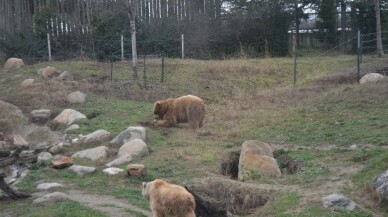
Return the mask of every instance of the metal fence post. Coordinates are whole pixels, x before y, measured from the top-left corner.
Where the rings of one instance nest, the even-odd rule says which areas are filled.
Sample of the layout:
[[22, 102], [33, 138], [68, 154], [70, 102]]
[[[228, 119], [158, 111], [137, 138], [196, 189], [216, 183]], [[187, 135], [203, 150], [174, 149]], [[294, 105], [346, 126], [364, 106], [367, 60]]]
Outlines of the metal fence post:
[[143, 73], [144, 87], [147, 87], [147, 83], [146, 68], [146, 55], [144, 55], [144, 62]]
[[121, 61], [124, 61], [124, 44], [123, 35], [121, 35]]
[[360, 78], [360, 71], [361, 55], [361, 37], [360, 30], [358, 30], [358, 36], [357, 51], [357, 78], [356, 76], [357, 82], [359, 82]]
[[51, 48], [50, 37], [49, 33], [47, 33], [47, 37], [48, 49], [49, 61], [53, 60], [52, 59], [51, 54]]
[[297, 80], [297, 62], [296, 59], [297, 61], [296, 57], [297, 59], [296, 52], [296, 39], [294, 34], [293, 36], [293, 55], [294, 71], [294, 87], [295, 87]]
[[162, 53], [162, 61], [161, 76], [161, 83], [165, 82], [164, 81], [164, 53]]

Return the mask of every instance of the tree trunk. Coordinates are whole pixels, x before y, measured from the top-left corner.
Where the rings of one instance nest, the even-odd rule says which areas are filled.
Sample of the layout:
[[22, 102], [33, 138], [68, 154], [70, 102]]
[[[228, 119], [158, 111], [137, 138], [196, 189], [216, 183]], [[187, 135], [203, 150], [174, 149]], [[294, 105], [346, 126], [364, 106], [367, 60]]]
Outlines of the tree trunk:
[[[340, 44], [341, 44], [347, 41], [347, 37], [346, 24], [346, 2], [345, 0], [341, 0], [341, 31], [341, 40]], [[345, 45], [343, 47], [342, 45], [344, 51], [346, 49], [346, 45]]]
[[137, 56], [136, 39], [136, 31], [135, 20], [131, 20], [130, 23], [131, 37], [132, 51], [133, 73], [133, 79], [136, 80], [138, 79], [137, 68]]
[[136, 40], [136, 26], [135, 22], [137, 6], [136, 3], [138, 1], [134, 0], [129, 1], [127, 0], [122, 0], [123, 5], [126, 7], [128, 16], [130, 22], [131, 40], [132, 51], [132, 55], [133, 67], [132, 65], [133, 73], [133, 79], [136, 80], [138, 79], [137, 68], [137, 52], [136, 45], [137, 47]]
[[376, 22], [376, 34], [377, 48], [377, 52], [379, 57], [382, 57], [384, 54], [382, 43], [381, 34], [381, 28], [380, 13], [380, 9], [379, 0], [375, 0], [375, 4]]
[[299, 50], [299, 45], [300, 45], [299, 41], [299, 37], [300, 21], [299, 13], [298, 2], [299, 1], [295, 0], [294, 11], [295, 9], [295, 26], [296, 30], [295, 34], [296, 40], [296, 46]]

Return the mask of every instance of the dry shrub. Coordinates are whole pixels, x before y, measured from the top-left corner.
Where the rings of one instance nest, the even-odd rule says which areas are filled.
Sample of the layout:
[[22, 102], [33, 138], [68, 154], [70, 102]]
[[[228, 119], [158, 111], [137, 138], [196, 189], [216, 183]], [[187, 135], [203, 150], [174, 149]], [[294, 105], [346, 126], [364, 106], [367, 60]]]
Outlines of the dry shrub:
[[222, 175], [229, 176], [234, 179], [237, 179], [238, 177], [238, 167], [239, 163], [240, 153], [236, 152], [229, 152], [221, 159], [220, 168], [220, 172]]
[[45, 108], [48, 109], [54, 107], [65, 107], [67, 104], [67, 88], [64, 84], [57, 82], [48, 81], [44, 81], [39, 84], [34, 85], [24, 88], [20, 87], [12, 88], [6, 91], [9, 93], [4, 95], [6, 101], [20, 108], [24, 113], [28, 113], [32, 111], [32, 110]]
[[259, 189], [245, 185], [242, 183], [234, 182], [226, 180], [214, 179], [209, 179], [201, 186], [197, 187], [193, 189], [193, 193], [194, 192], [211, 203], [219, 207], [220, 210], [226, 210], [234, 214], [243, 215], [254, 213], [256, 209], [265, 205], [269, 199], [269, 196], [265, 194]]

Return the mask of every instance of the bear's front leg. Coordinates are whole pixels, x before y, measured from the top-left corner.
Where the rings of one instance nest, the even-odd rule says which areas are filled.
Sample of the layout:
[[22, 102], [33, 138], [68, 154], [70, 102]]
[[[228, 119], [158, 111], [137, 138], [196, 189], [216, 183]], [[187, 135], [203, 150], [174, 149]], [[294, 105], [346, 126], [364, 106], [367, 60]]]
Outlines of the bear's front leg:
[[168, 121], [166, 120], [154, 120], [154, 126], [163, 127], [169, 127], [170, 126]]

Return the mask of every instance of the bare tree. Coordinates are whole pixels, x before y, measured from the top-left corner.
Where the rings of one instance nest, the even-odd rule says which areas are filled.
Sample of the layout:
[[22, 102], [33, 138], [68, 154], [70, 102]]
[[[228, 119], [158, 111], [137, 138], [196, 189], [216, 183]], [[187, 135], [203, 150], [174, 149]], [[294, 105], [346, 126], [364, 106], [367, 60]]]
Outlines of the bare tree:
[[380, 0], [375, 0], [375, 7], [376, 25], [376, 34], [377, 48], [377, 52], [379, 57], [382, 57], [384, 54], [382, 43], [381, 34], [381, 29], [380, 12]]
[[137, 4], [137, 0], [122, 0], [123, 3], [127, 10], [128, 17], [130, 22], [131, 42], [132, 48], [133, 74], [133, 79], [136, 80], [138, 79], [137, 68], [137, 58], [136, 39], [136, 28], [135, 23]]

